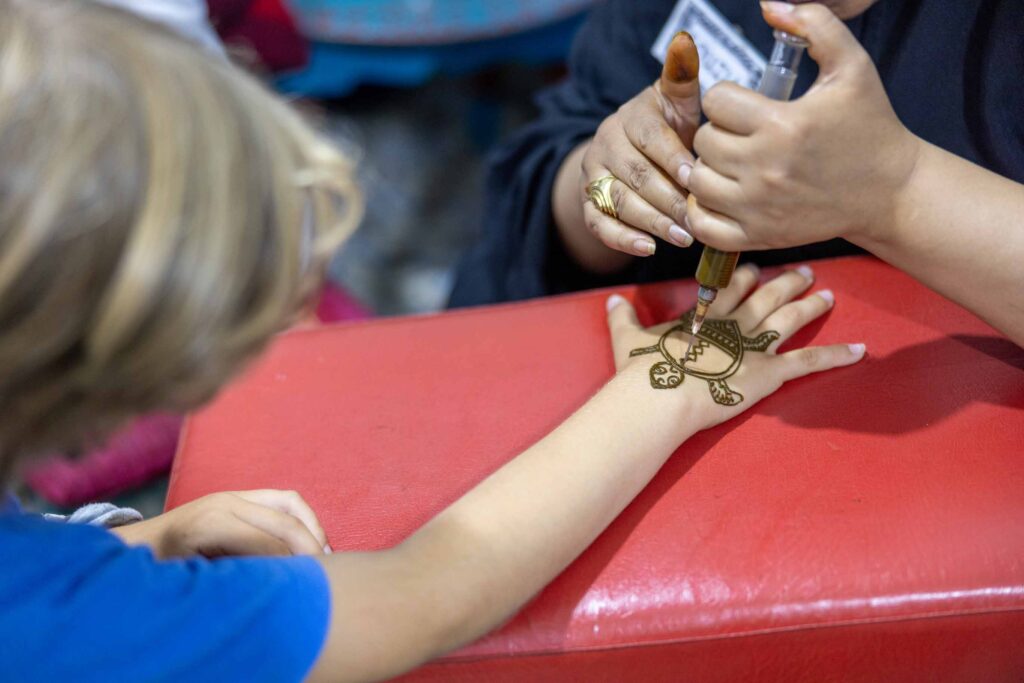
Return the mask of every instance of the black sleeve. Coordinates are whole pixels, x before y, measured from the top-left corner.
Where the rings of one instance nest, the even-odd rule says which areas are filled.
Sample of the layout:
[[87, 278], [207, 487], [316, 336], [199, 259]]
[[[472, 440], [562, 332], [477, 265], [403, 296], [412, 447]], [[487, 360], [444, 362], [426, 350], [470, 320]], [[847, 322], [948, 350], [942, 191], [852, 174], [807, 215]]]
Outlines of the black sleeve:
[[[601, 277], [580, 268], [563, 248], [552, 217], [551, 192], [560, 163], [574, 147], [593, 134], [604, 119], [658, 77], [662, 65], [650, 53], [651, 47], [674, 7], [676, 0], [611, 0], [596, 6], [576, 37], [570, 57], [568, 78], [562, 84], [541, 93], [537, 101], [541, 112], [537, 120], [522, 129], [494, 153], [488, 163], [481, 239], [460, 264], [449, 305], [455, 307], [511, 301], [602, 286], [649, 282], [693, 276], [702, 252], [698, 244], [685, 250], [659, 240], [655, 255], [634, 261], [626, 270]], [[858, 248], [840, 239], [805, 246], [745, 254], [743, 260], [767, 266], [859, 253]], [[745, 0], [721, 0], [716, 4], [728, 16], [744, 23], [748, 35], [760, 35], [763, 50], [771, 47], [771, 34], [765, 28], [759, 12]], [[803, 76], [805, 83], [813, 81], [813, 73]], [[815, 66], [805, 60], [808, 70]]]
[[620, 273], [612, 278], [596, 276], [583, 270], [565, 253], [552, 218], [551, 193], [561, 161], [582, 141], [592, 136], [603, 120], [657, 78], [661, 64], [650, 55], [651, 46], [674, 3], [666, 0], [614, 0], [596, 5], [575, 38], [569, 61], [569, 77], [562, 83], [539, 94], [537, 101], [541, 115], [495, 151], [488, 163], [481, 239], [460, 264], [450, 303], [451, 307], [508, 301], [587, 288], [632, 279], [630, 273]]

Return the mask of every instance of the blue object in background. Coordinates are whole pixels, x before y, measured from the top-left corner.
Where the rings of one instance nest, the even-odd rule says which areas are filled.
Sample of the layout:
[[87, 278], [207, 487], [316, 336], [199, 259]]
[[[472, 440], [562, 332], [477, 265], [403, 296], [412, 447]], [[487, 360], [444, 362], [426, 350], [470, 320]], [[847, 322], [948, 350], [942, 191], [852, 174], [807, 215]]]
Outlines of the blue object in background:
[[581, 12], [592, 4], [593, 0], [288, 0], [289, 7], [302, 34], [311, 40], [332, 43], [392, 46], [401, 45], [438, 45], [498, 38], [515, 34], [553, 23]]
[[[502, 31], [513, 31], [493, 38], [463, 42], [458, 40], [469, 33], [449, 32], [445, 34], [457, 38], [458, 42], [413, 44], [408, 40], [387, 46], [376, 40], [359, 43], [326, 42], [321, 39], [311, 44], [309, 64], [301, 71], [279, 77], [276, 84], [281, 91], [296, 95], [321, 98], [340, 97], [348, 94], [361, 84], [407, 87], [421, 85], [436, 74], [461, 75], [475, 72], [492, 65], [512, 63], [541, 65], [563, 61], [585, 13], [577, 8], [590, 2], [575, 2], [576, 11], [570, 16], [557, 19], [552, 23], [516, 31], [510, 23], [502, 24]], [[301, 15], [301, 7], [312, 4], [324, 4], [322, 0], [293, 1], [296, 15], [304, 32], [310, 17]], [[428, 32], [432, 40], [441, 37], [438, 33]], [[477, 1], [475, 5], [492, 5]]]

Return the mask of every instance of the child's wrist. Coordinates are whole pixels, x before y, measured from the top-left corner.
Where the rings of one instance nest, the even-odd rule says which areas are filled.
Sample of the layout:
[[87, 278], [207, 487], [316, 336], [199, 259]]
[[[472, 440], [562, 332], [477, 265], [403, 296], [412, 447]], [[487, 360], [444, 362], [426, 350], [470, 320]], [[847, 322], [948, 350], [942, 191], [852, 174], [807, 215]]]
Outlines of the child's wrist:
[[628, 411], [635, 419], [643, 421], [651, 431], [668, 436], [678, 445], [708, 424], [708, 418], [704, 413], [709, 406], [702, 405], [684, 385], [673, 388], [655, 388], [651, 382], [649, 364], [631, 363], [620, 371], [613, 381], [618, 384]]

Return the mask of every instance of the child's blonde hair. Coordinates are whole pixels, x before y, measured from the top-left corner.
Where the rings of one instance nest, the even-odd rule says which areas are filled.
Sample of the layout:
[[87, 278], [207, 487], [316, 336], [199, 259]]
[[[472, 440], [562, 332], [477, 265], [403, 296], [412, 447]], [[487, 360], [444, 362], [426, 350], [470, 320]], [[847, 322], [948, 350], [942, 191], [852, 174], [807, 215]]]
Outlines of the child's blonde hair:
[[287, 106], [251, 78], [160, 27], [120, 11], [77, 0], [0, 0], [0, 440], [1, 466], [13, 456], [73, 444], [132, 415], [159, 409], [187, 410], [205, 400], [252, 354], [294, 317], [318, 281], [326, 259], [356, 224], [362, 208], [348, 161], [320, 138]]

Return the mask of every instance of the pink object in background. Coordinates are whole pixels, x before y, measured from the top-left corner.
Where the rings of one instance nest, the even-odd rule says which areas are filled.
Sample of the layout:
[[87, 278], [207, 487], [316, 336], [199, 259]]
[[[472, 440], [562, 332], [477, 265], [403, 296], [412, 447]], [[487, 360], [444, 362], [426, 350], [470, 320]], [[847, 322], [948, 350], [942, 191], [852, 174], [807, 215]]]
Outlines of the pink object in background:
[[329, 282], [324, 287], [316, 311], [317, 318], [324, 323], [330, 323], [351, 320], [362, 320], [372, 317], [371, 313], [341, 288]]
[[[174, 415], [154, 414], [137, 420], [111, 438], [107, 444], [78, 458], [56, 455], [28, 468], [24, 476], [26, 484], [50, 503], [62, 506], [74, 506], [102, 499], [141, 485], [168, 471], [173, 460], [183, 417]], [[324, 286], [316, 311], [316, 318], [323, 323], [371, 318], [371, 313], [339, 287], [329, 283]]]
[[264, 67], [272, 73], [297, 69], [306, 65], [309, 51], [307, 41], [298, 31], [286, 4], [280, 0], [207, 0], [211, 22], [226, 45], [243, 45], [252, 49]]
[[154, 477], [168, 470], [174, 455], [183, 418], [177, 415], [155, 414], [137, 420], [116, 435], [104, 446], [88, 453], [80, 459], [71, 459], [64, 456], [55, 456], [32, 467], [25, 472], [25, 481], [30, 487], [47, 500], [57, 505], [72, 506], [112, 495], [131, 487], [142, 485]]

